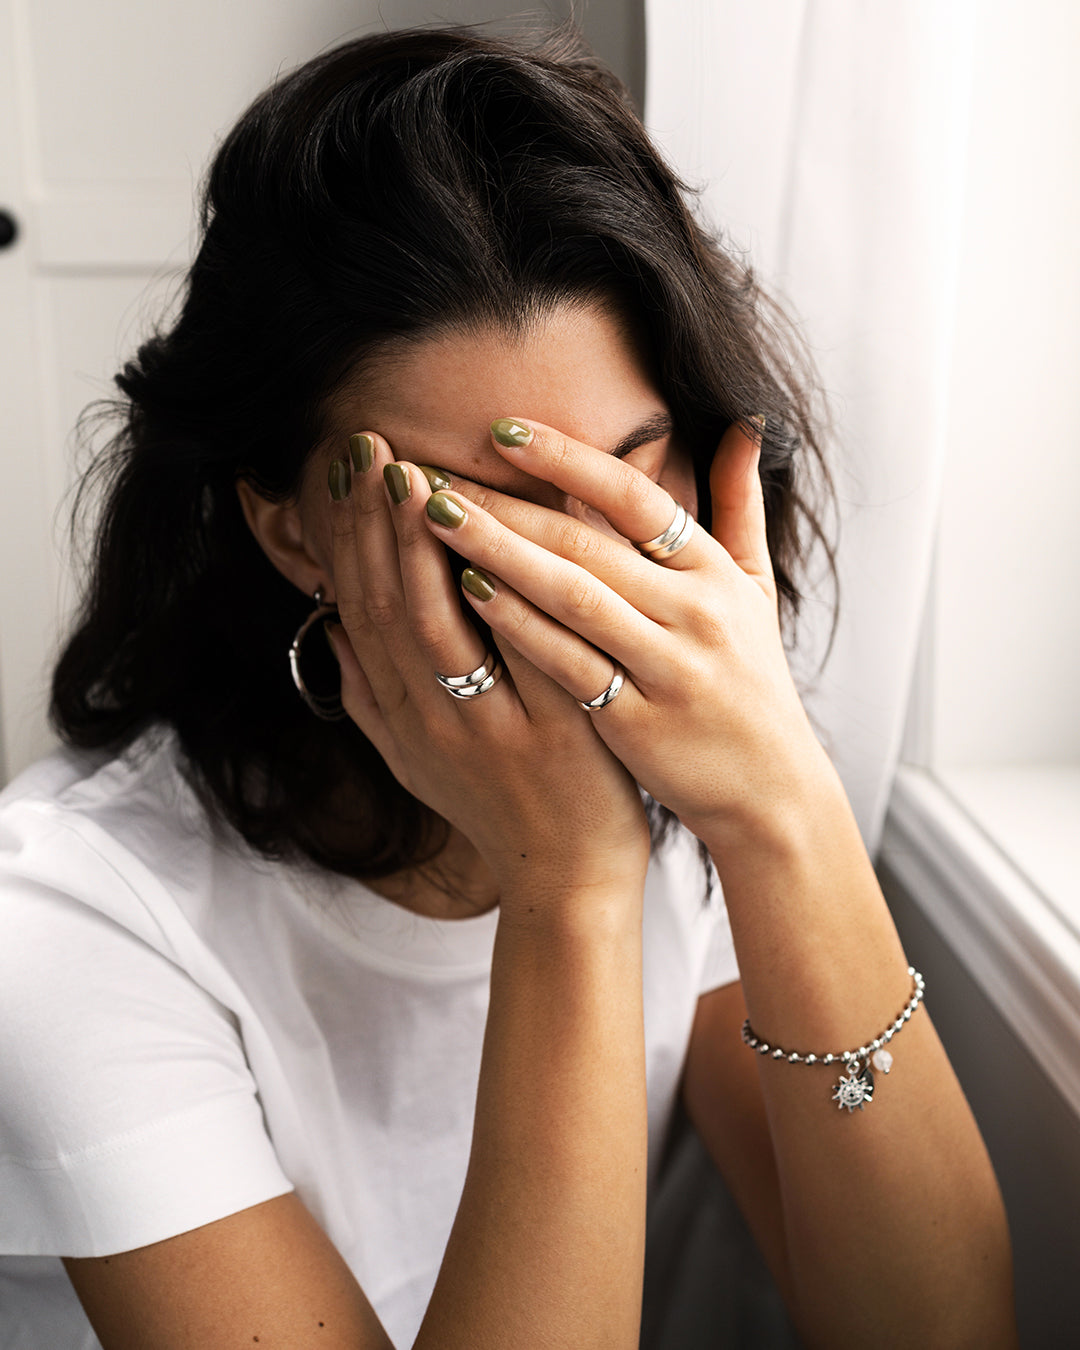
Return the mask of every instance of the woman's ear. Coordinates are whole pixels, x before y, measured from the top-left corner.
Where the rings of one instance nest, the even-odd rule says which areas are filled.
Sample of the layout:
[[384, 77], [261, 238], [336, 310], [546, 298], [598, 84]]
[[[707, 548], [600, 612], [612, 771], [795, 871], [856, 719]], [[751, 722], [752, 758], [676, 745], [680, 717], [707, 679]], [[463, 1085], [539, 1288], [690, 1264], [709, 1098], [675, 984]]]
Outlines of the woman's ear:
[[237, 479], [236, 489], [244, 516], [257, 542], [278, 571], [307, 595], [313, 595], [320, 586], [325, 594], [332, 595], [332, 583], [326, 572], [309, 551], [304, 531], [300, 505], [297, 501], [277, 502], [261, 496], [249, 481]]

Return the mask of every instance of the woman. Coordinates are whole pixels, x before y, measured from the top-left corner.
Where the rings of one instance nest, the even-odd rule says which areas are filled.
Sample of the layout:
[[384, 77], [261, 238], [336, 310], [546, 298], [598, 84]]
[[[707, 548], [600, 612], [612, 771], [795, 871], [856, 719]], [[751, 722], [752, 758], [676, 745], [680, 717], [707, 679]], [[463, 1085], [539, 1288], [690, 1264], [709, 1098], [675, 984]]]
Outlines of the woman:
[[638, 1343], [647, 1192], [678, 1095], [746, 1217], [807, 1344], [1013, 1345], [1007, 1226], [986, 1152], [920, 998], [837, 778], [807, 724], [784, 659], [779, 616], [794, 614], [798, 541], [815, 522], [797, 493], [802, 459], [817, 448], [807, 400], [751, 277], [705, 238], [610, 78], [573, 52], [534, 54], [462, 32], [411, 32], [355, 41], [287, 76], [248, 111], [218, 152], [208, 183], [203, 238], [178, 318], [120, 374], [126, 422], [103, 469], [107, 487], [85, 605], [55, 673], [53, 717], [69, 748], [9, 787], [3, 802], [3, 1043], [7, 1344], [87, 1345], [87, 1317], [103, 1346], [626, 1346]]

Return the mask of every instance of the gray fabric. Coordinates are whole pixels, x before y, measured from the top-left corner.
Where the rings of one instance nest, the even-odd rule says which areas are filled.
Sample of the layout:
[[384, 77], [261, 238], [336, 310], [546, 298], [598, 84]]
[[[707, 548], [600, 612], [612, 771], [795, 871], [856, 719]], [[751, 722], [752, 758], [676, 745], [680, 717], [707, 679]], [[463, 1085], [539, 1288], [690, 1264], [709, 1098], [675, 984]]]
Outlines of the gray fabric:
[[774, 1283], [732, 1197], [685, 1115], [676, 1120], [648, 1220], [641, 1350], [799, 1350], [800, 1345]]

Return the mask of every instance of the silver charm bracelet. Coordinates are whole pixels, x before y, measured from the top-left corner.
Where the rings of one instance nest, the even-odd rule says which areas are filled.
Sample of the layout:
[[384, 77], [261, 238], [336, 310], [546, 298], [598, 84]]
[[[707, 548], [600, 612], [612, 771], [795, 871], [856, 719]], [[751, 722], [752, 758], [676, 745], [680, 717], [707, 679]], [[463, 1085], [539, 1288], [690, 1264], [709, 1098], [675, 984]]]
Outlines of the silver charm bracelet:
[[854, 1050], [820, 1055], [786, 1050], [763, 1041], [753, 1030], [748, 1019], [742, 1025], [742, 1039], [753, 1050], [777, 1060], [812, 1065], [841, 1063], [846, 1066], [847, 1076], [839, 1079], [833, 1094], [839, 1109], [847, 1108], [850, 1114], [857, 1106], [860, 1110], [873, 1099], [874, 1083], [873, 1068], [887, 1075], [892, 1067], [892, 1055], [885, 1047], [910, 1019], [924, 996], [925, 983], [921, 974], [909, 965], [908, 972], [913, 981], [913, 992], [909, 1001], [891, 1025], [876, 1038]]

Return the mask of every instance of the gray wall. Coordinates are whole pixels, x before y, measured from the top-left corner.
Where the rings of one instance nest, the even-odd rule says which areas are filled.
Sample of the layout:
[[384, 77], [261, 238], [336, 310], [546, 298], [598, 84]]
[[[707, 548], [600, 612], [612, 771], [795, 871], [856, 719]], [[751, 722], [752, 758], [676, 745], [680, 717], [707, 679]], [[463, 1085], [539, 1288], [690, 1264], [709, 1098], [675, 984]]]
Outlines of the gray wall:
[[884, 865], [879, 873], [910, 962], [927, 977], [926, 1003], [982, 1131], [1001, 1185], [1010, 1222], [1014, 1250], [1018, 1312], [1023, 1350], [1069, 1350], [1080, 1345], [1080, 1122], [924, 914]]
[[644, 99], [645, 59], [644, 0], [534, 0], [531, 5], [516, 5], [496, 0], [393, 0], [382, 0], [381, 13], [387, 28], [437, 22], [489, 24], [494, 32], [511, 33], [532, 25], [558, 23], [572, 16], [599, 57], [619, 75], [628, 86], [640, 113]]

